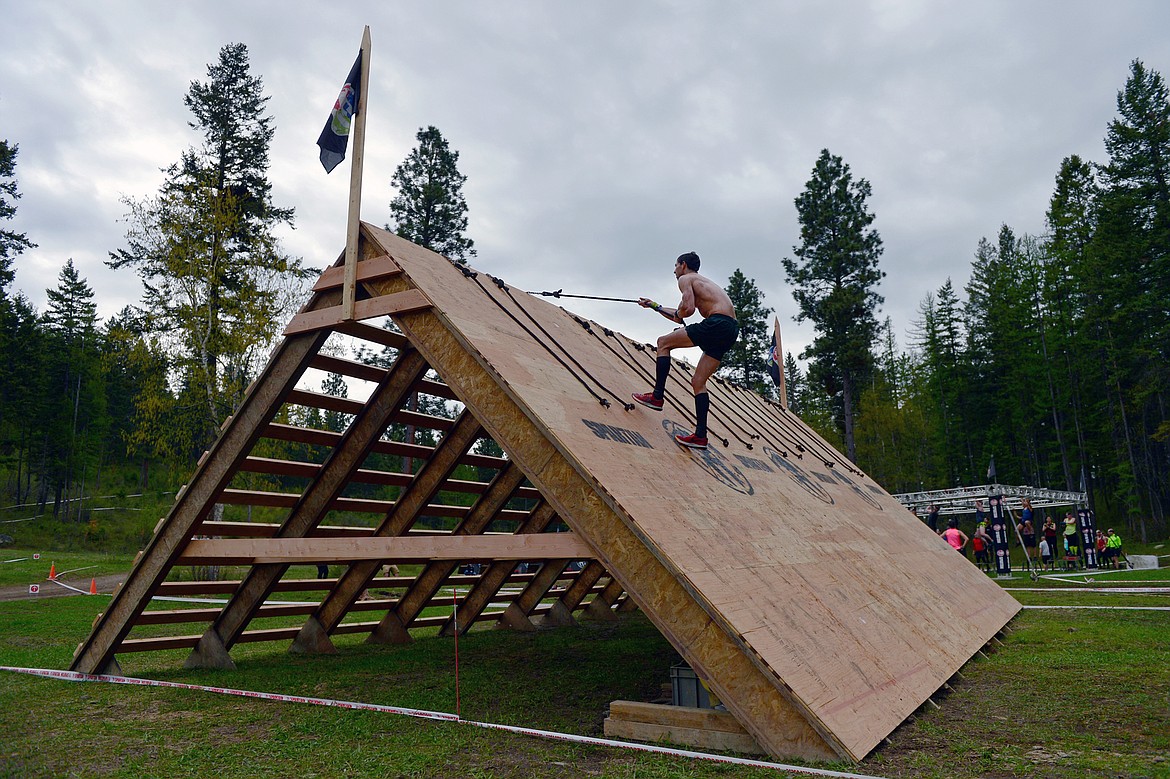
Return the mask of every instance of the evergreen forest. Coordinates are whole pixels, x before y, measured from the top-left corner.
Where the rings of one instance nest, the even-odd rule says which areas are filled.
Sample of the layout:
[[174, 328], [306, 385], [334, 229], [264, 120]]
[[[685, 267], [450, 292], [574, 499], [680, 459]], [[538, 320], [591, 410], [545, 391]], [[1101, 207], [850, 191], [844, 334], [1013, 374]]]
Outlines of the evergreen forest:
[[[1043, 235], [1020, 234], [1005, 223], [973, 247], [952, 247], [971, 258], [969, 277], [951, 279], [923, 296], [911, 329], [899, 338], [889, 320], [878, 320], [881, 245], [864, 204], [871, 183], [852, 179], [847, 164], [825, 150], [798, 205], [803, 242], [774, 266], [793, 283], [800, 314], [818, 325], [818, 340], [801, 355], [784, 355], [789, 406], [892, 493], [988, 483], [992, 473], [1000, 483], [1088, 491], [1097, 515], [1143, 541], [1166, 537], [1170, 482], [1170, 101], [1164, 77], [1135, 60], [1116, 98], [1116, 115], [1103, 131], [1107, 158], [1096, 161], [1069, 155], [1055, 172]], [[266, 168], [273, 127], [261, 78], [251, 73], [246, 46], [231, 43], [186, 94], [195, 141], [168, 169], [159, 192], [128, 199], [125, 245], [107, 248], [110, 266], [137, 274], [145, 291], [140, 304], [103, 319], [90, 284], [67, 259], [42, 311], [13, 285], [16, 262], [39, 238], [8, 230], [19, 206], [19, 139], [0, 140], [0, 517], [49, 516], [97, 542], [100, 527], [92, 496], [169, 491], [180, 486], [260, 369], [281, 328], [303, 300], [316, 273], [285, 253], [274, 235], [296, 215], [274, 202]], [[473, 255], [457, 157], [436, 127], [419, 130], [419, 147], [395, 174], [389, 228], [415, 240], [431, 240], [461, 261]], [[725, 378], [774, 394], [765, 366], [771, 321], [755, 281], [736, 269], [727, 289], [745, 315], [746, 338], [722, 369]], [[819, 241], [836, 219], [856, 227], [857, 288], [824, 286], [834, 272], [834, 246]], [[338, 431], [346, 422], [339, 413], [280, 421]], [[331, 375], [321, 390], [344, 398], [346, 383]], [[420, 410], [435, 414], [451, 413], [441, 403]], [[449, 229], [435, 229], [434, 214], [444, 215]], [[416, 432], [397, 428], [389, 433], [404, 440]], [[772, 303], [780, 312], [795, 311], [788, 301]], [[373, 363], [387, 355], [357, 355]]]

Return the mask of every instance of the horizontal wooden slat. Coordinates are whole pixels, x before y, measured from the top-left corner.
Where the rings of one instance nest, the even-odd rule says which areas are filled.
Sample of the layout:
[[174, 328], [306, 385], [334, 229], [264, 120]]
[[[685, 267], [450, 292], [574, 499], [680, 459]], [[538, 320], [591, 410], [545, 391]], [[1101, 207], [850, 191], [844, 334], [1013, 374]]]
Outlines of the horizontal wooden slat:
[[[156, 591], [157, 596], [233, 594], [241, 584], [240, 580], [223, 580], [221, 581], [170, 581], [161, 583]], [[273, 592], [308, 592], [332, 589], [337, 583], [337, 578], [284, 579], [276, 583]], [[377, 577], [368, 584], [369, 588], [384, 588], [407, 587], [415, 581], [415, 577], [405, 576], [396, 577]], [[445, 586], [472, 586], [482, 577], [470, 575], [455, 575], [445, 579]], [[505, 584], [529, 583], [535, 577], [534, 573], [513, 573], [506, 578]], [[562, 573], [558, 581], [570, 580], [578, 576], [579, 572], [567, 572]]]
[[[221, 492], [218, 497], [218, 502], [229, 505], [258, 506], [277, 508], [292, 508], [299, 498], [298, 494], [263, 491], [228, 489]], [[342, 497], [334, 500], [329, 506], [330, 510], [377, 514], [384, 514], [393, 509], [394, 503], [390, 501], [348, 498]], [[469, 512], [469, 507], [438, 504], [429, 504], [420, 514], [425, 517], [452, 518], [462, 518]], [[517, 510], [502, 510], [493, 517], [498, 520], [520, 521], [528, 517], [528, 512]]]
[[309, 364], [311, 368], [348, 377], [375, 383], [380, 382], [388, 372], [386, 368], [318, 353]]
[[[356, 301], [354, 307], [354, 319], [362, 320], [429, 309], [432, 305], [424, 293], [416, 289], [409, 289], [403, 291]], [[284, 331], [285, 336], [328, 328], [334, 328], [346, 320], [344, 309], [341, 305], [297, 313]]]
[[[341, 438], [341, 434], [335, 432], [275, 423], [271, 423], [264, 428], [263, 437], [334, 448]], [[428, 459], [433, 452], [433, 448], [421, 445], [384, 440], [375, 443], [372, 451], [379, 454], [396, 455], [424, 459]], [[504, 458], [468, 453], [460, 457], [459, 463], [474, 466], [499, 469], [508, 461]]]
[[367, 560], [446, 560], [450, 561], [495, 560], [586, 559], [593, 557], [591, 550], [574, 532], [506, 535], [452, 535], [444, 537], [373, 537], [364, 539], [306, 538], [244, 539], [196, 539], [189, 541], [176, 565], [224, 564], [262, 564], [267, 563], [302, 564]]
[[389, 348], [402, 349], [409, 345], [409, 341], [402, 334], [353, 320], [348, 320], [339, 324], [334, 328], [336, 332], [343, 333], [352, 337], [378, 344]]
[[[171, 624], [193, 622], [211, 622], [222, 610], [218, 608], [190, 608], [192, 609], [150, 610], [142, 612], [135, 620], [135, 625]], [[259, 609], [255, 615], [256, 618], [304, 615], [312, 614], [316, 608], [316, 604], [266, 604]]]
[[[363, 260], [357, 263], [355, 268], [357, 281], [364, 282], [396, 275], [402, 272], [400, 267], [388, 254]], [[327, 267], [314, 285], [313, 290], [317, 292], [342, 286], [344, 282], [345, 265]]]
[[[316, 477], [322, 467], [316, 463], [250, 456], [241, 463], [240, 470], [250, 472], [311, 479]], [[350, 476], [350, 482], [388, 486], [405, 486], [413, 480], [413, 474], [408, 474], [368, 469], [359, 469]], [[489, 486], [489, 482], [484, 482], [456, 479], [449, 479], [443, 482], [439, 490], [468, 494], [483, 494]], [[513, 498], [540, 499], [540, 493], [532, 487], [521, 487], [513, 494]]]

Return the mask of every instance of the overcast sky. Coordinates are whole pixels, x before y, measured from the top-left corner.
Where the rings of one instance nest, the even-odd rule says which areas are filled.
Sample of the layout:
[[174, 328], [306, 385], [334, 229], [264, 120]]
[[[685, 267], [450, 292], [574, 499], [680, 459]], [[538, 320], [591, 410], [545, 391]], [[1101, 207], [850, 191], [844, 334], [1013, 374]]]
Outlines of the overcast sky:
[[[431, 0], [335, 4], [300, 2], [126, 2], [0, 0], [0, 137], [18, 145], [18, 217], [8, 225], [40, 245], [18, 258], [16, 284], [40, 309], [69, 257], [91, 283], [103, 318], [140, 299], [134, 273], [105, 268], [107, 253], [124, 246], [123, 197], [141, 198], [157, 192], [165, 168], [198, 141], [182, 98], [227, 43], [247, 44], [253, 73], [262, 78], [276, 128], [270, 173], [276, 205], [296, 208], [296, 229], [284, 234], [285, 249], [316, 268], [329, 264], [344, 247], [349, 162], [326, 176], [314, 143], [357, 51], [364, 23], [371, 26], [373, 45], [362, 218], [379, 226], [388, 222], [391, 173], [415, 145], [418, 128], [434, 124], [459, 154], [478, 267], [522, 289], [678, 301], [672, 262], [681, 251], [697, 251], [705, 273], [723, 284], [737, 267], [754, 279], [782, 320], [786, 348], [798, 351], [812, 338], [812, 326], [794, 324], [795, 305], [780, 262], [800, 239], [794, 203], [825, 147], [873, 185], [869, 205], [884, 243], [881, 317], [890, 316], [902, 347], [921, 300], [950, 277], [961, 290], [980, 237], [994, 239], [1002, 223], [1021, 233], [1039, 234], [1061, 160], [1071, 155], [1104, 162], [1103, 138], [1133, 59], [1170, 76], [1170, 2], [997, 2], [819, 2], [594, 0], [590, 2]], [[670, 325], [631, 304], [565, 301], [564, 305], [640, 340], [652, 341]]]

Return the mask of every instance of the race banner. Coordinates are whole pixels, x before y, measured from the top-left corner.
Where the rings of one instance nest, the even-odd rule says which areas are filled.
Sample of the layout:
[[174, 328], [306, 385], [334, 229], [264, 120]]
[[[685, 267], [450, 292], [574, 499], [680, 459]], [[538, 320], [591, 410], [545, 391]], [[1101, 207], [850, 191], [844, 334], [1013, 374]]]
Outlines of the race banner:
[[1008, 542], [1008, 522], [1003, 502], [1003, 495], [998, 496], [990, 496], [988, 500], [990, 516], [990, 531], [997, 575], [1010, 575], [1011, 570]]

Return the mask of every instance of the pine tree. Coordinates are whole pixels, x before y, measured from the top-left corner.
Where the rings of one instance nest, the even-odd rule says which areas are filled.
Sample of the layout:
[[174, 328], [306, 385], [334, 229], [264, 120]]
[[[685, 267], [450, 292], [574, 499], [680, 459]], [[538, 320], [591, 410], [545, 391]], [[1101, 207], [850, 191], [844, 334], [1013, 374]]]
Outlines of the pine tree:
[[387, 224], [387, 229], [404, 238], [462, 264], [475, 255], [474, 242], [465, 236], [468, 225], [468, 208], [461, 189], [468, 178], [457, 169], [459, 153], [451, 150], [446, 140], [437, 128], [431, 126], [419, 130], [416, 136], [418, 145], [395, 170], [391, 182], [398, 192], [389, 205], [394, 224]]
[[[8, 221], [14, 218], [17, 209], [15, 202], [20, 197], [15, 176], [15, 170], [19, 147], [6, 140], [0, 140], [0, 221]], [[6, 288], [12, 283], [15, 274], [13, 267], [14, 259], [25, 250], [36, 246], [24, 234], [0, 228], [0, 306], [7, 293]]]
[[719, 373], [744, 386], [768, 395], [770, 383], [767, 374], [767, 357], [772, 343], [768, 319], [774, 310], [764, 305], [762, 293], [753, 279], [748, 278], [737, 268], [730, 277], [726, 291], [732, 302], [739, 324], [739, 337], [722, 362]]
[[[8, 288], [15, 278], [14, 261], [23, 251], [36, 246], [22, 233], [0, 228], [0, 466], [11, 466], [11, 492], [19, 498], [23, 494], [31, 432], [30, 407], [39, 401], [35, 387], [39, 377], [34, 365], [42, 355], [30, 337], [29, 329], [36, 329], [36, 313], [23, 295], [10, 296]], [[20, 196], [15, 175], [18, 146], [0, 139], [0, 224], [10, 221], [16, 214], [16, 201]]]
[[161, 335], [170, 348], [185, 405], [193, 406], [194, 414], [186, 423], [195, 455], [213, 441], [221, 420], [235, 407], [277, 332], [277, 323], [284, 320], [297, 298], [300, 281], [310, 273], [281, 250], [275, 232], [279, 225], [292, 223], [293, 211], [272, 204], [268, 152], [274, 131], [261, 78], [251, 75], [247, 48], [242, 43], [224, 46], [216, 63], [208, 66], [208, 82], [193, 82], [184, 100], [194, 117], [189, 126], [201, 134], [202, 144], [183, 153], [181, 162], [167, 169], [168, 179], [157, 197], [128, 202], [128, 247], [111, 254], [110, 267], [134, 267], [146, 288], [142, 309], [148, 330]]
[[81, 278], [70, 258], [60, 273], [57, 288], [46, 290], [48, 304], [43, 319], [51, 349], [46, 363], [50, 379], [45, 408], [48, 413], [43, 422], [48, 449], [45, 472], [41, 475], [54, 497], [54, 514], [65, 508], [65, 515], [81, 519], [81, 502], [63, 504], [74, 492], [75, 483], [79, 495], [87, 478], [94, 479], [97, 459], [108, 423], [104, 383], [101, 371], [96, 309], [93, 290], [85, 279]]
[[1144, 541], [1147, 533], [1145, 517], [1152, 514], [1159, 525], [1165, 521], [1165, 505], [1170, 499], [1170, 423], [1166, 422], [1167, 387], [1170, 382], [1170, 322], [1165, 304], [1170, 297], [1170, 98], [1164, 78], [1137, 59], [1131, 65], [1129, 78], [1117, 97], [1118, 118], [1110, 123], [1105, 140], [1110, 162], [1100, 168], [1102, 185], [1097, 212], [1097, 229], [1090, 251], [1092, 275], [1106, 285], [1090, 315], [1100, 336], [1106, 395], [1118, 455], [1103, 468], [1115, 482], [1132, 520]]
[[812, 320], [818, 335], [802, 355], [812, 359], [808, 378], [833, 399], [838, 427], [843, 435], [847, 458], [856, 462], [854, 427], [857, 391], [873, 366], [871, 349], [878, 331], [874, 311], [884, 300], [874, 289], [884, 275], [877, 265], [883, 248], [880, 236], [872, 226], [874, 218], [866, 206], [873, 189], [866, 179], [854, 180], [847, 164], [824, 149], [802, 194], [795, 201], [801, 226], [801, 244], [792, 250], [800, 262], [787, 257], [782, 261], [799, 307], [797, 321]]

